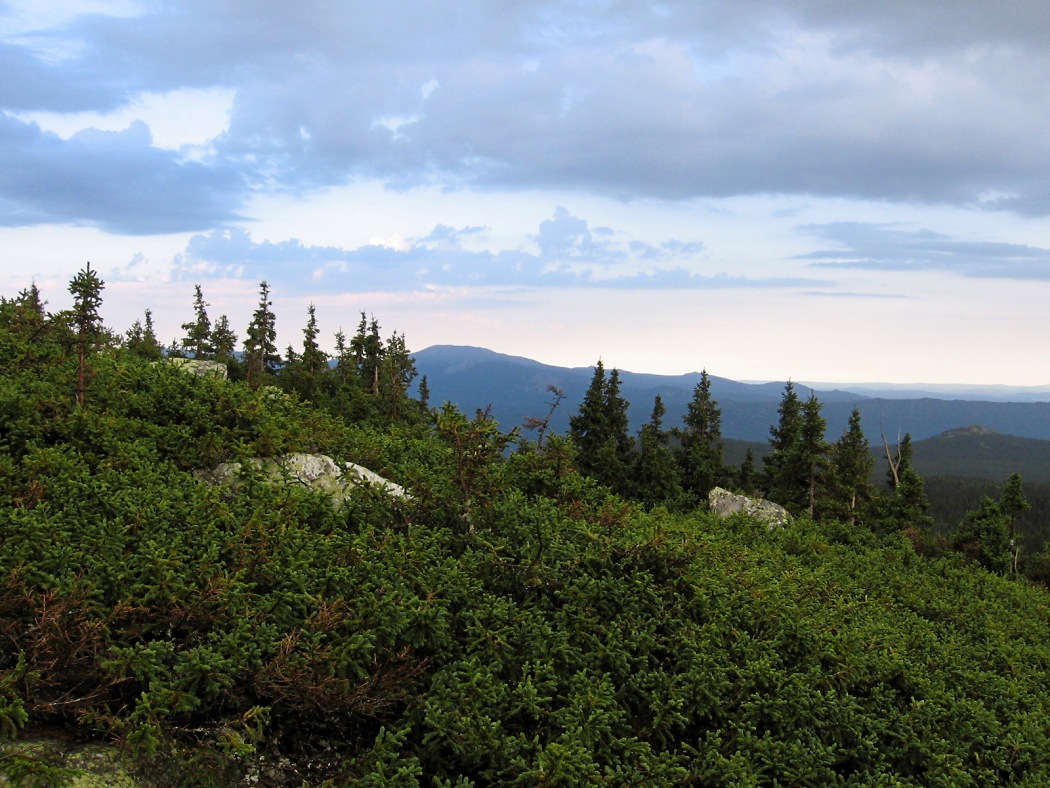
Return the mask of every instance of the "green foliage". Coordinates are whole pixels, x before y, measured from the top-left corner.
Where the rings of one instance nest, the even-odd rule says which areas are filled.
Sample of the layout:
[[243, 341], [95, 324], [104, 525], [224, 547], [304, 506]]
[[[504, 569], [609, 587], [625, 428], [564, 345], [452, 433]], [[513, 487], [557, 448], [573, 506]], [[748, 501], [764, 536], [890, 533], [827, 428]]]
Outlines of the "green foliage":
[[206, 359], [212, 357], [214, 350], [211, 345], [212, 325], [206, 309], [208, 305], [204, 300], [201, 285], [195, 285], [194, 308], [195, 320], [182, 324], [182, 329], [187, 332], [181, 342], [182, 348], [190, 353], [194, 359]]
[[663, 428], [662, 422], [665, 412], [661, 397], [657, 395], [655, 399], [651, 419], [640, 431], [633, 475], [635, 497], [650, 509], [655, 505], [672, 503], [681, 497], [682, 491], [679, 476], [679, 470], [668, 444], [668, 434]]
[[634, 447], [628, 431], [628, 403], [620, 394], [620, 382], [618, 370], [614, 369], [606, 380], [603, 363], [598, 360], [593, 377], [577, 415], [570, 417], [570, 436], [576, 447], [580, 470], [618, 493], [629, 494], [633, 486], [629, 477], [634, 463]]
[[821, 404], [813, 393], [803, 402], [798, 396], [792, 382], [788, 381], [778, 410], [779, 418], [778, 424], [770, 429], [770, 454], [766, 457], [763, 477], [770, 499], [782, 505], [794, 514], [805, 512], [812, 518], [816, 513], [818, 488], [822, 483], [827, 464], [828, 447], [824, 439], [827, 424], [821, 414]]
[[[60, 332], [25, 303], [0, 302], [0, 404], [0, 732], [17, 740], [33, 725], [58, 725], [117, 742], [142, 762], [187, 784], [540, 785], [1042, 785], [1050, 781], [1050, 610], [1042, 587], [986, 571], [955, 554], [925, 558], [899, 529], [880, 535], [860, 521], [807, 518], [774, 532], [740, 515], [724, 521], [701, 511], [667, 511], [664, 492], [639, 507], [585, 472], [580, 454], [603, 409], [581, 411], [577, 437], [548, 436], [542, 447], [503, 433], [483, 412], [470, 419], [447, 405], [433, 412], [413, 406], [404, 393], [410, 361], [400, 342], [344, 343], [337, 369], [319, 374], [323, 405], [312, 405], [276, 371], [279, 388], [188, 375], [123, 347], [94, 353], [90, 408], [75, 408], [77, 361], [59, 341], [39, 343], [29, 364], [30, 335]], [[223, 460], [315, 450], [365, 465], [408, 488], [406, 501], [360, 486], [338, 507], [320, 493], [246, 472], [234, 490], [209, 487], [193, 473]], [[1017, 480], [971, 521], [991, 568], [1002, 572], [1002, 540], [1027, 499]], [[638, 443], [653, 491], [656, 458], [667, 456], [660, 401]], [[811, 459], [793, 489], [808, 497], [817, 465]], [[11, 760], [2, 767], [47, 775], [47, 764]], [[832, 450], [836, 471], [848, 479], [844, 448]], [[840, 446], [864, 445], [852, 424]], [[597, 404], [611, 402], [603, 371]], [[618, 452], [608, 434], [595, 447]], [[797, 436], [807, 435], [801, 401]], [[809, 434], [820, 411], [810, 405]]]
[[908, 525], [922, 529], [929, 528], [932, 524], [932, 518], [929, 513], [930, 505], [925, 489], [925, 482], [915, 469], [913, 463], [913, 449], [910, 435], [906, 434], [900, 441], [896, 449], [896, 457], [890, 457], [887, 473], [887, 480], [890, 490], [889, 495], [880, 500], [877, 527], [883, 531], [898, 530]]
[[246, 379], [250, 385], [259, 386], [264, 384], [265, 379], [275, 371], [280, 360], [275, 343], [276, 339], [276, 317], [273, 312], [268, 283], [264, 280], [260, 283], [259, 303], [246, 332], [246, 337], [243, 344], [245, 372]]
[[726, 482], [727, 474], [723, 460], [721, 438], [721, 413], [710, 392], [710, 379], [705, 369], [701, 374], [701, 379], [695, 388], [684, 418], [684, 427], [677, 432], [680, 442], [677, 456], [684, 487], [697, 501], [705, 500], [711, 489]]
[[876, 494], [871, 481], [874, 463], [869, 443], [862, 430], [859, 409], [854, 407], [846, 429], [838, 441], [830, 447], [828, 473], [825, 480], [826, 496], [820, 504], [819, 510], [822, 516], [847, 521], [853, 524], [859, 520], [863, 522], [867, 520]]

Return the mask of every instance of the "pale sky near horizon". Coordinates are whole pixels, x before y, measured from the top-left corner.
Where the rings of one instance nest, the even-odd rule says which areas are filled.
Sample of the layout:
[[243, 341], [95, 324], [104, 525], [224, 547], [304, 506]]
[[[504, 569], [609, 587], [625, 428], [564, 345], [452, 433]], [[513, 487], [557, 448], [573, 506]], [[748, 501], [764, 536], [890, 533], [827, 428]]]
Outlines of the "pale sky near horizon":
[[1050, 7], [1044, 0], [952, 3], [731, 0], [344, 3], [333, 0], [0, 0], [0, 294], [10, 297], [35, 280], [53, 310], [68, 305], [67, 281], [89, 260], [106, 282], [102, 314], [108, 326], [122, 332], [149, 307], [165, 343], [192, 317], [193, 285], [201, 284], [212, 319], [226, 313], [242, 339], [263, 278], [272, 290], [281, 346], [299, 346], [308, 304], [314, 302], [324, 337], [354, 329], [363, 310], [416, 350], [435, 344], [477, 345], [566, 367], [593, 364], [672, 375], [701, 369], [738, 380], [1050, 384], [1046, 317], [1050, 288]]

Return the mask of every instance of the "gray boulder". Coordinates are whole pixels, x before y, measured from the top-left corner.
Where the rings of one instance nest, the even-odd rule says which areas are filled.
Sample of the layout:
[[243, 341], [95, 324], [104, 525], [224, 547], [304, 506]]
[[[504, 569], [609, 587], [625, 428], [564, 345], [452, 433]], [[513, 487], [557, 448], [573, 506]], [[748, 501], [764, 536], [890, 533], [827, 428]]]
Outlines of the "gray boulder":
[[213, 376], [226, 379], [228, 374], [227, 368], [225, 364], [217, 361], [182, 358], [170, 358], [169, 362], [185, 373], [201, 376]]
[[[364, 467], [353, 463], [338, 464], [331, 457], [321, 454], [288, 454], [273, 458], [257, 458], [246, 461], [251, 467], [273, 483], [297, 483], [330, 496], [337, 506], [343, 503], [355, 488], [363, 484], [370, 485], [397, 499], [406, 500], [412, 498], [405, 489]], [[214, 469], [196, 472], [197, 477], [207, 484], [236, 486], [243, 466], [240, 462], [221, 463]]]
[[784, 507], [764, 499], [735, 494], [717, 486], [709, 494], [709, 506], [711, 510], [724, 518], [733, 514], [742, 513], [758, 521], [766, 524], [769, 529], [784, 527], [792, 518], [790, 514]]

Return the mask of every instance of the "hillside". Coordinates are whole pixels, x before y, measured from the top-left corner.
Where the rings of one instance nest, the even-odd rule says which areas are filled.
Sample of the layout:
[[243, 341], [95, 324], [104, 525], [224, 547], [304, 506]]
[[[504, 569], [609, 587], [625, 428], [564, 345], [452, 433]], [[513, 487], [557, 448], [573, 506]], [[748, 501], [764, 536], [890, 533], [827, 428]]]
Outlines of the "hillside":
[[[411, 398], [412, 367], [398, 334], [385, 344], [366, 325], [332, 367], [305, 334], [303, 353], [278, 365], [261, 346], [248, 353], [171, 363], [148, 331], [104, 332], [89, 268], [77, 276], [77, 311], [50, 316], [32, 290], [0, 303], [0, 783], [66, 785], [81, 768], [58, 748], [35, 747], [41, 735], [110, 745], [125, 756], [140, 786], [473, 785], [1050, 785], [1050, 609], [1045, 588], [1013, 572], [1008, 509], [991, 506], [957, 545], [937, 538], [908, 485], [880, 495], [844, 472], [808, 515], [798, 493], [814, 494], [806, 479], [780, 471], [774, 491], [798, 516], [774, 529], [741, 514], [721, 518], [703, 505], [708, 488], [658, 497], [679, 466], [651, 429], [625, 472], [607, 483], [586, 468], [615, 469], [621, 442], [603, 439], [594, 455], [562, 438], [518, 444], [490, 419]], [[1050, 557], [1024, 550], [1021, 567], [1033, 578], [1046, 579]], [[322, 468], [354, 470], [323, 481], [310, 474]], [[457, 374], [486, 385], [468, 365]]]

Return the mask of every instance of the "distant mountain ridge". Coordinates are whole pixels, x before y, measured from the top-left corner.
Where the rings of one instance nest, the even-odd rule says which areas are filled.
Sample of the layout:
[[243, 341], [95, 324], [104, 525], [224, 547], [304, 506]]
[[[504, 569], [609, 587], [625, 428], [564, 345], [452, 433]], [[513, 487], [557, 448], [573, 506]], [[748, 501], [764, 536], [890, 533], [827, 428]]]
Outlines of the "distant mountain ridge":
[[[437, 345], [413, 353], [419, 375], [426, 375], [433, 405], [449, 400], [466, 413], [491, 407], [491, 414], [505, 430], [522, 425], [528, 417], [543, 417], [549, 411], [550, 384], [563, 390], [566, 396], [551, 421], [555, 432], [566, 432], [570, 416], [575, 414], [593, 375], [593, 367], [559, 367], [478, 347]], [[1007, 435], [1050, 441], [1050, 401], [1007, 402], [972, 399], [945, 399], [929, 396], [907, 400], [894, 396], [872, 396], [880, 392], [868, 388], [865, 393], [834, 389], [814, 391], [822, 403], [830, 440], [836, 438], [845, 429], [850, 412], [855, 405], [861, 410], [863, 429], [874, 444], [883, 432], [891, 442], [908, 432], [917, 442], [966, 425], [979, 425]], [[742, 383], [710, 374], [712, 392], [722, 411], [724, 437], [765, 442], [774, 423], [785, 383]], [[649, 419], [655, 395], [661, 394], [667, 411], [665, 426], [679, 426], [701, 373], [668, 376], [620, 370], [623, 396], [629, 401], [632, 430], [636, 430]], [[810, 388], [797, 383], [800, 396], [808, 396]]]

